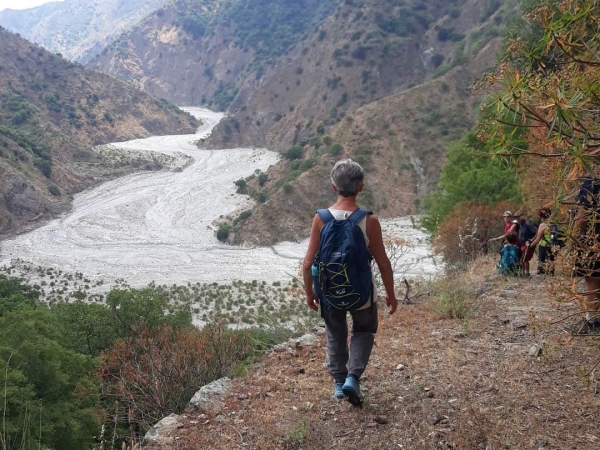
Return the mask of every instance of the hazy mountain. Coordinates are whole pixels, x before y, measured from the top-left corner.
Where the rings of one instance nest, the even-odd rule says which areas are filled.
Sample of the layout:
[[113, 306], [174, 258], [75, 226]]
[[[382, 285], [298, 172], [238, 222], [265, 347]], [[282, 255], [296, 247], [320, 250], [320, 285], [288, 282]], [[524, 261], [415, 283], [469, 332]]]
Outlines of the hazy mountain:
[[72, 194], [106, 178], [132, 169], [113, 163], [102, 169], [108, 163], [96, 153], [89, 151], [93, 145], [149, 136], [153, 134], [173, 134], [192, 133], [197, 125], [196, 120], [172, 105], [113, 78], [87, 70], [0, 28], [0, 235], [10, 234], [25, 228], [37, 219], [49, 217], [68, 208]]
[[84, 63], [99, 52], [123, 31], [128, 29], [148, 15], [165, 4], [166, 0], [65, 0], [64, 2], [48, 3], [38, 7], [24, 10], [5, 10], [0, 13], [0, 25], [53, 52], [59, 52], [69, 59]]

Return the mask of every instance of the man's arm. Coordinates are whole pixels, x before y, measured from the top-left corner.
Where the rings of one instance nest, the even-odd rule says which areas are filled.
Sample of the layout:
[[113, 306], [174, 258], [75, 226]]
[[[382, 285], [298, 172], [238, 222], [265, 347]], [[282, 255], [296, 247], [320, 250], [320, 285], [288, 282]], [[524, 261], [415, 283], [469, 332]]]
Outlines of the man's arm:
[[313, 280], [311, 268], [318, 250], [320, 242], [320, 231], [322, 226], [322, 222], [319, 216], [316, 215], [312, 224], [308, 248], [303, 263], [303, 274], [304, 288], [306, 296], [306, 300], [308, 307], [318, 312], [318, 306], [319, 302], [314, 293], [313, 286]]
[[369, 238], [369, 249], [379, 268], [381, 276], [386, 292], [386, 301], [387, 305], [390, 309], [390, 315], [396, 311], [398, 303], [395, 295], [393, 273], [392, 266], [386, 253], [382, 235], [381, 226], [379, 221], [375, 216], [371, 215], [367, 217], [367, 234]]

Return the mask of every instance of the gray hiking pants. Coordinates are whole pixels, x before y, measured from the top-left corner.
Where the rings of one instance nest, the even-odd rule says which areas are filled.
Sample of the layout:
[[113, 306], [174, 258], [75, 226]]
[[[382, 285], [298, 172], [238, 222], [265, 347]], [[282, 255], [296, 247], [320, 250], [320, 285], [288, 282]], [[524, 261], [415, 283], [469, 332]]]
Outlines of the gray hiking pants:
[[348, 348], [348, 325], [345, 311], [323, 308], [321, 314], [325, 322], [327, 338], [327, 368], [336, 383], [343, 383], [348, 375], [355, 375], [359, 380], [368, 363], [374, 342], [374, 335], [377, 331], [378, 326], [377, 303], [375, 302], [371, 307], [361, 310], [350, 312], [353, 322], [350, 343], [350, 348]]

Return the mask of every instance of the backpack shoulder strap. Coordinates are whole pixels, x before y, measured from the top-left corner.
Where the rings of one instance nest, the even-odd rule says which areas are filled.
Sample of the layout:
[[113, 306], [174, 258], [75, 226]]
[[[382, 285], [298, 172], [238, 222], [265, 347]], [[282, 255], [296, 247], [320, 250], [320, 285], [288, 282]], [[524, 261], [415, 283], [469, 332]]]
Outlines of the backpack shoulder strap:
[[365, 216], [373, 214], [371, 211], [366, 210], [362, 209], [357, 209], [359, 210], [354, 211], [348, 218], [347, 220], [353, 222], [356, 226]]
[[323, 222], [323, 224], [325, 224], [334, 220], [334, 217], [331, 212], [327, 209], [320, 209], [316, 211], [316, 212], [319, 216]]

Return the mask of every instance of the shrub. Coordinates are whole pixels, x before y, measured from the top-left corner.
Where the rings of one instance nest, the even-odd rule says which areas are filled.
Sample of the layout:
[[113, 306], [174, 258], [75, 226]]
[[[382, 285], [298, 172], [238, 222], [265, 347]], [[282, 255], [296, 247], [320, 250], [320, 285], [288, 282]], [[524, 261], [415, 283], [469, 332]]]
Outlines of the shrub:
[[445, 57], [441, 54], [438, 53], [433, 55], [431, 60], [433, 65], [436, 69], [444, 62]]
[[255, 197], [256, 201], [260, 203], [263, 203], [267, 201], [268, 197], [268, 196], [266, 192], [259, 192]]
[[503, 231], [503, 223], [501, 216], [503, 211], [518, 209], [515, 204], [505, 202], [490, 206], [475, 202], [466, 202], [455, 207], [445, 218], [440, 225], [433, 244], [434, 251], [443, 255], [445, 262], [451, 267], [461, 267], [472, 261], [479, 256], [488, 252], [488, 240], [492, 237], [501, 235]]
[[156, 328], [139, 327], [136, 336], [121, 341], [103, 355], [101, 364], [97, 372], [108, 410], [114, 410], [115, 399], [119, 402], [127, 413], [115, 415], [120, 423], [130, 425], [136, 423], [146, 429], [171, 413], [180, 413], [185, 409], [196, 391], [202, 386], [222, 377], [235, 375], [236, 369], [252, 352], [247, 333], [228, 330], [222, 321], [206, 326], [202, 331], [191, 329], [175, 329], [170, 327]]
[[236, 226], [236, 225], [250, 217], [252, 215], [252, 211], [251, 210], [248, 210], [244, 211], [234, 220], [233, 225]]
[[59, 189], [56, 185], [51, 185], [48, 187], [48, 191], [54, 196], [60, 196], [61, 194], [61, 193]]
[[216, 233], [216, 236], [219, 241], [224, 242], [228, 237], [231, 230], [231, 226], [227, 224], [221, 224], [218, 229]]
[[293, 146], [285, 152], [284, 153], [284, 158], [290, 160], [302, 159], [303, 155], [304, 152], [301, 146]]
[[294, 190], [293, 186], [290, 184], [289, 183], [285, 183], [283, 186], [283, 189], [284, 193], [289, 194], [293, 192]]
[[105, 120], [112, 125], [114, 125], [114, 119], [110, 113], [111, 112], [105, 111], [103, 115], [104, 120]]
[[236, 191], [239, 195], [240, 194], [246, 193], [247, 186], [247, 182], [243, 179], [239, 179], [234, 182], [235, 186], [237, 187]]
[[340, 143], [336, 142], [334, 142], [331, 146], [329, 152], [331, 156], [337, 156], [342, 152], [343, 148], [343, 147]]
[[367, 46], [358, 46], [352, 51], [351, 56], [356, 59], [361, 60], [366, 60], [368, 53], [371, 49], [371, 47]]
[[268, 178], [266, 174], [267, 173], [261, 172], [258, 175], [258, 182], [261, 187], [265, 185], [268, 179]]
[[195, 15], [187, 15], [183, 21], [183, 29], [188, 33], [194, 38], [197, 39], [201, 37], [205, 34], [206, 28], [206, 21], [203, 17]]
[[451, 280], [444, 279], [430, 286], [432, 295], [429, 305], [438, 316], [442, 319], [459, 319], [461, 320], [468, 319], [473, 309], [473, 302], [475, 298], [475, 291], [471, 285], [467, 283], [456, 283], [455, 279]]

